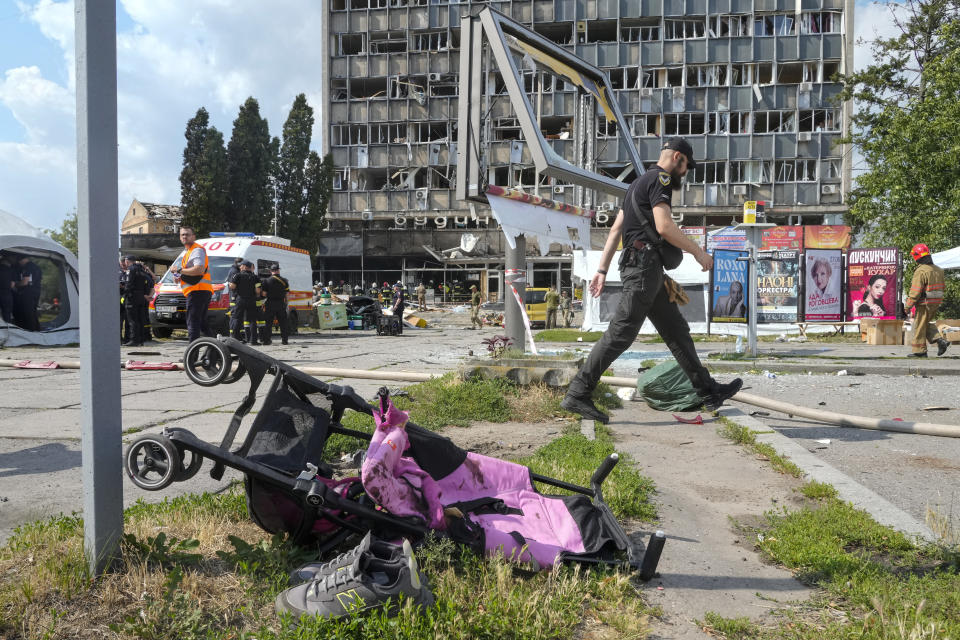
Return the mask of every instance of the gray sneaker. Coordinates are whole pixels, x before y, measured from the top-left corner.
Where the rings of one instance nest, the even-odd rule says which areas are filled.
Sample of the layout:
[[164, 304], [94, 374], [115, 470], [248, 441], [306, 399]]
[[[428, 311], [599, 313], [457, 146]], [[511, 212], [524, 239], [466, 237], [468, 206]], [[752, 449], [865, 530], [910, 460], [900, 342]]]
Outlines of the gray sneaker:
[[367, 554], [388, 562], [395, 562], [412, 555], [412, 548], [406, 539], [402, 545], [397, 545], [373, 538], [372, 532], [368, 532], [357, 546], [326, 562], [315, 562], [304, 565], [291, 572], [289, 578], [289, 584], [293, 586], [307, 582], [324, 575], [329, 574], [352, 565], [358, 557]]
[[305, 614], [330, 618], [345, 616], [355, 611], [362, 612], [385, 606], [391, 616], [396, 614], [403, 599], [413, 601], [415, 605], [429, 607], [434, 603], [433, 595], [425, 585], [418, 570], [415, 557], [411, 554], [401, 561], [387, 562], [369, 555], [362, 555], [356, 558], [353, 564], [328, 574], [322, 574], [310, 582], [289, 588], [278, 595], [274, 604], [278, 613], [286, 612], [298, 619]]

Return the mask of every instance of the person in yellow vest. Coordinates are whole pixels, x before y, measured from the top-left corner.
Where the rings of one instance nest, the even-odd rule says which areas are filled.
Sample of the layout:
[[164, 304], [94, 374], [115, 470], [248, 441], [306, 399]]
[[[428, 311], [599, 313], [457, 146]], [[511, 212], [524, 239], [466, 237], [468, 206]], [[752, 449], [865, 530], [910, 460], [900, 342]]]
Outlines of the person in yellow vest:
[[552, 329], [557, 327], [557, 314], [559, 306], [559, 296], [554, 288], [550, 288], [545, 294], [546, 312], [546, 320], [545, 325], [546, 329]]
[[196, 243], [195, 229], [188, 226], [182, 226], [179, 232], [180, 240], [184, 246], [184, 250], [174, 261], [170, 268], [180, 285], [182, 293], [186, 298], [186, 320], [189, 342], [202, 336], [213, 336], [207, 323], [207, 314], [213, 291], [209, 269], [209, 261], [204, 248]]
[[909, 293], [904, 305], [904, 309], [916, 308], [911, 345], [912, 352], [908, 357], [927, 358], [927, 343], [938, 345], [938, 356], [943, 355], [949, 346], [949, 342], [944, 339], [932, 321], [943, 299], [945, 279], [943, 270], [934, 264], [928, 246], [919, 242], [911, 249], [911, 254], [917, 265], [913, 276]]
[[482, 329], [483, 325], [479, 315], [480, 305], [482, 304], [483, 300], [482, 294], [477, 289], [476, 285], [470, 285], [471, 295], [470, 301], [471, 307], [471, 329]]

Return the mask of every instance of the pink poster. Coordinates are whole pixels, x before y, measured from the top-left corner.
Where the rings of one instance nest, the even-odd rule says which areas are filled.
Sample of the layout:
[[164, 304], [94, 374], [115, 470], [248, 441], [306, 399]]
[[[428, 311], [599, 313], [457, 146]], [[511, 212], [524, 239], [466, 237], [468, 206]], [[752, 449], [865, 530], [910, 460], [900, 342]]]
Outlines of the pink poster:
[[848, 253], [848, 295], [847, 316], [849, 320], [864, 317], [871, 317], [881, 319], [896, 319], [897, 305], [898, 275], [899, 256], [897, 248], [883, 248], [879, 249], [851, 249]]

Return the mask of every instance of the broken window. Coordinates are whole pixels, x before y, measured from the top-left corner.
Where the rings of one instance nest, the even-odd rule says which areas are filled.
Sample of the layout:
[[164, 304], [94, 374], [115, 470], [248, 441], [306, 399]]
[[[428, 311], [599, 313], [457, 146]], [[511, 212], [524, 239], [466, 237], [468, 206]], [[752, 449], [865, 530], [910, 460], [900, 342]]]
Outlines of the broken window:
[[717, 15], [710, 20], [711, 30], [710, 37], [736, 37], [749, 35], [750, 17], [745, 15]]
[[798, 131], [802, 132], [837, 131], [842, 131], [842, 117], [840, 109], [818, 109], [814, 110], [800, 110], [798, 120], [799, 122]]
[[659, 135], [659, 120], [660, 116], [654, 115], [638, 115], [632, 117], [630, 121], [631, 131], [631, 135], [636, 136], [652, 136]]
[[842, 13], [838, 12], [805, 12], [801, 14], [801, 34], [842, 33]]
[[746, 161], [730, 161], [730, 182], [735, 183], [765, 183], [770, 182], [771, 166], [771, 161], [751, 160]]
[[380, 33], [370, 36], [370, 53], [375, 54], [403, 53], [407, 51], [408, 45], [406, 34], [402, 32], [394, 32], [390, 33]]
[[365, 53], [365, 43], [366, 33], [360, 33], [354, 34], [352, 33], [337, 33], [338, 45], [338, 55], [353, 55]]
[[349, 183], [349, 168], [345, 167], [346, 168], [335, 169], [333, 177], [333, 190], [346, 190]]
[[823, 179], [827, 179], [832, 180], [841, 178], [841, 159], [837, 158], [827, 159], [823, 161]]
[[370, 125], [370, 144], [401, 144], [407, 141], [407, 123], [378, 123]]
[[448, 34], [445, 32], [419, 33], [413, 35], [413, 39], [412, 50], [417, 51], [444, 51], [448, 49]]
[[698, 162], [691, 178], [686, 179], [693, 184], [726, 184], [726, 162], [722, 161], [711, 161], [707, 162]]
[[703, 20], [665, 20], [664, 25], [664, 40], [693, 39], [705, 37], [705, 24]]
[[703, 65], [701, 66], [688, 66], [686, 74], [686, 86], [690, 87], [711, 86], [725, 86], [727, 82], [727, 65]]
[[334, 145], [343, 146], [363, 144], [367, 144], [367, 129], [366, 125], [353, 125], [344, 124], [340, 125], [331, 125], [332, 143]]

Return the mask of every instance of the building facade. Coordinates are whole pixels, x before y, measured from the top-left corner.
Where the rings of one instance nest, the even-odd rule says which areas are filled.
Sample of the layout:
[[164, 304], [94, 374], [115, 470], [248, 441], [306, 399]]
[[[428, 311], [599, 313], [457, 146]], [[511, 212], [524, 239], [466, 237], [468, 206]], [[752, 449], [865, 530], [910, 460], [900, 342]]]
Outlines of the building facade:
[[182, 207], [171, 205], [147, 203], [142, 203], [134, 199], [131, 204], [121, 222], [121, 234], [155, 234], [176, 235], [182, 218]]
[[[694, 147], [699, 166], [674, 196], [674, 210], [685, 225], [720, 226], [729, 224], [748, 200], [765, 200], [768, 218], [783, 224], [838, 223], [851, 182], [851, 152], [840, 140], [847, 132], [853, 105], [836, 100], [842, 88], [835, 76], [853, 71], [853, 0], [525, 0], [483, 3], [428, 0], [325, 0], [331, 59], [324, 61], [323, 150], [332, 152], [337, 171], [329, 215], [331, 234], [362, 234], [361, 251], [381, 233], [450, 232], [450, 246], [463, 232], [484, 236], [500, 232], [484, 205], [455, 200], [456, 156], [460, 19], [489, 5], [607, 72], [641, 158], [648, 163], [657, 158], [662, 137], [684, 135]], [[536, 173], [519, 140], [519, 127], [508, 100], [495, 100], [485, 116], [489, 181], [576, 204], [577, 191]], [[573, 116], [575, 93], [563, 84], [540, 89], [541, 126], [559, 135]], [[599, 121], [595, 170], [614, 177], [622, 176], [630, 163], [617, 144], [604, 144], [604, 137], [618, 135]], [[618, 203], [609, 196], [597, 193], [598, 227], [610, 226]], [[433, 257], [412, 242], [404, 258], [429, 264]], [[327, 268], [348, 268], [347, 256], [341, 254]], [[499, 87], [491, 71], [490, 87]]]

